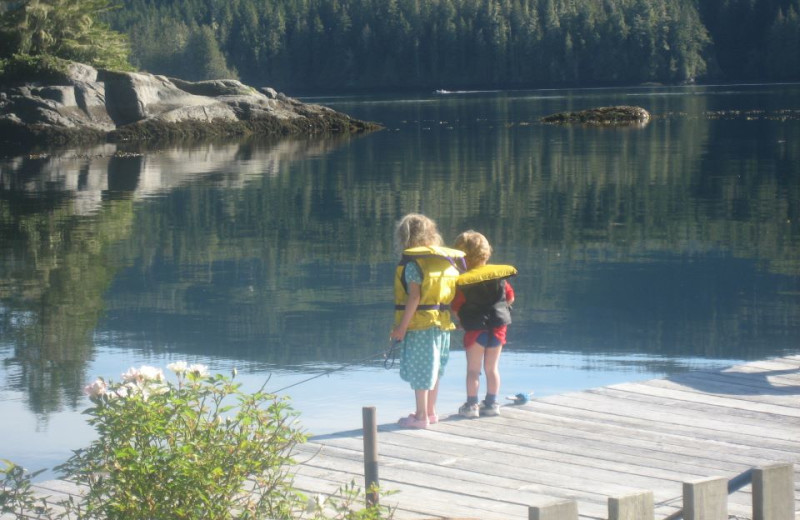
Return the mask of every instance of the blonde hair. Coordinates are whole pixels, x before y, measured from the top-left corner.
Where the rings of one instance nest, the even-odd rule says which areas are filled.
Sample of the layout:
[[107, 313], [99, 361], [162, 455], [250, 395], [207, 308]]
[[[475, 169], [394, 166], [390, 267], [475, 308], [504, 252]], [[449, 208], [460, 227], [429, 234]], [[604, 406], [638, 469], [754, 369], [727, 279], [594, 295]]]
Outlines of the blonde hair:
[[422, 246], [441, 246], [443, 241], [436, 224], [433, 220], [421, 214], [411, 213], [406, 215], [397, 223], [395, 231], [395, 242], [399, 253], [408, 248]]
[[471, 267], [477, 265], [487, 262], [491, 256], [492, 252], [492, 248], [485, 236], [480, 233], [473, 230], [468, 230], [460, 234], [456, 237], [454, 247], [464, 252], [467, 265]]

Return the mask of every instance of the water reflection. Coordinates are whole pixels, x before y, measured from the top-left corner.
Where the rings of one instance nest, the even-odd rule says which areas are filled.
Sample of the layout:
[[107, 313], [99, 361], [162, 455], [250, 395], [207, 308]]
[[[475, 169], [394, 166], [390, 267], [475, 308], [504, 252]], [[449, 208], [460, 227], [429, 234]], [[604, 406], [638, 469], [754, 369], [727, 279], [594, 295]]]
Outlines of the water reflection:
[[114, 306], [109, 307], [110, 287], [120, 272], [138, 261], [118, 255], [114, 247], [126, 241], [137, 241], [148, 232], [137, 227], [135, 212], [146, 209], [136, 202], [201, 182], [214, 189], [243, 189], [254, 177], [277, 176], [284, 162], [323, 155], [340, 143], [340, 138], [322, 141], [245, 142], [209, 145], [198, 148], [174, 148], [155, 151], [109, 145], [9, 158], [0, 162], [0, 227], [2, 259], [0, 266], [0, 348], [14, 350], [3, 360], [10, 373], [2, 388], [25, 390], [31, 410], [40, 415], [75, 406], [82, 399], [81, 390], [88, 378], [86, 364], [93, 359], [95, 336], [101, 329], [99, 322]]
[[[0, 162], [0, 351], [6, 362], [0, 401], [21, 392], [29, 408], [40, 415], [78, 406], [89, 366], [118, 374], [131, 353], [159, 360], [192, 357], [296, 375], [381, 354], [388, 337], [393, 263], [390, 235], [394, 221], [406, 211], [423, 211], [435, 217], [448, 240], [467, 227], [480, 230], [494, 242], [497, 261], [517, 265], [515, 322], [509, 332], [509, 353], [537, 356], [563, 351], [594, 360], [575, 372], [604, 374], [623, 369], [631, 355], [642, 373], [663, 374], [690, 369], [688, 359], [727, 360], [761, 358], [796, 351], [800, 322], [800, 127], [796, 121], [708, 116], [733, 107], [775, 110], [798, 99], [797, 91], [720, 93], [703, 88], [676, 92], [666, 89], [545, 94], [499, 93], [437, 99], [339, 100], [336, 107], [359, 118], [383, 123], [388, 130], [356, 139], [220, 143], [199, 146], [101, 147], [12, 158]], [[631, 96], [655, 116], [647, 127], [603, 130], [537, 124], [540, 115], [631, 101]], [[460, 396], [460, 376], [450, 390]]]

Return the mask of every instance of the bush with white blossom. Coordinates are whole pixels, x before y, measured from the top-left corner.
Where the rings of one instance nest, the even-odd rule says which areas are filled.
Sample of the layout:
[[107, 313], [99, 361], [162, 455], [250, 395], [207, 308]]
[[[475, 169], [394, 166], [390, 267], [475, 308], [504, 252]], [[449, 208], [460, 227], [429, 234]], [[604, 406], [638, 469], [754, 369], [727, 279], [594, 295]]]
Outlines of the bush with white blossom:
[[167, 366], [175, 375], [175, 382], [168, 381], [160, 369], [147, 366], [132, 368], [123, 374], [120, 383], [98, 379], [84, 388], [93, 405], [85, 412], [99, 435], [87, 448], [76, 450], [70, 460], [55, 469], [84, 488], [83, 495], [59, 503], [64, 512], [56, 514], [30, 492], [30, 482], [21, 476], [20, 468], [7, 460], [5, 470], [0, 466], [0, 513], [25, 514], [36, 513], [38, 518], [59, 518], [66, 514], [73, 518], [107, 520], [174, 519], [316, 519], [389, 519], [393, 512], [387, 508], [375, 505], [364, 508], [358, 503], [363, 493], [352, 484], [343, 486], [335, 496], [307, 498], [294, 489], [291, 471], [293, 447], [307, 440], [286, 400], [261, 389], [252, 393], [243, 393], [234, 376], [210, 375], [207, 366], [180, 361]]

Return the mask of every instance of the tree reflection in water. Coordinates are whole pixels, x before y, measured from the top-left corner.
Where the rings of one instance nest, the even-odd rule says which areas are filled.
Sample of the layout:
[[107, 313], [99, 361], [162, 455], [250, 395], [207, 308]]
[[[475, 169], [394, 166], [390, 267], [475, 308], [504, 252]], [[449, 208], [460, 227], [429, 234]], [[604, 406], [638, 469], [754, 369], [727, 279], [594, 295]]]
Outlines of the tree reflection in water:
[[[760, 119], [709, 117], [725, 103], [746, 105], [765, 98], [745, 92], [723, 98], [716, 90], [651, 91], [584, 93], [557, 96], [498, 94], [430, 99], [341, 99], [336, 107], [358, 118], [383, 122], [388, 130], [354, 139], [164, 145], [157, 149], [107, 146], [6, 159], [0, 166], [0, 352], [5, 352], [8, 377], [2, 388], [26, 392], [29, 409], [39, 414], [79, 406], [81, 386], [96, 374], [85, 374], [99, 344], [120, 352], [135, 349], [157, 355], [209, 357], [279, 369], [309, 371], [369, 356], [385, 348], [391, 317], [391, 278], [396, 257], [390, 238], [395, 219], [409, 211], [423, 211], [436, 219], [448, 240], [466, 228], [479, 229], [496, 245], [495, 260], [516, 265], [521, 273], [513, 282], [518, 296], [508, 349], [517, 353], [570, 352], [604, 358], [642, 354], [653, 373], [686, 370], [682, 358], [749, 359], [779, 355], [795, 349], [800, 323], [800, 124], [770, 119], [768, 106]], [[613, 103], [631, 94], [655, 116], [644, 128], [604, 129], [540, 125], [539, 115]], [[777, 92], [764, 103], [794, 102], [797, 90]], [[611, 370], [602, 363], [586, 363], [585, 371]]]

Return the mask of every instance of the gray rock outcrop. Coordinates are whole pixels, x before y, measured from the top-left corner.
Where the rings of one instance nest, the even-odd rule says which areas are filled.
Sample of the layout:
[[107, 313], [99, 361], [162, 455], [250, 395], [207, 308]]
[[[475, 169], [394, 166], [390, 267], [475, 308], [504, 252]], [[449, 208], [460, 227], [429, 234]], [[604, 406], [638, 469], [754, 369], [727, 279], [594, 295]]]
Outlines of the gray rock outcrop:
[[572, 112], [564, 112], [550, 115], [542, 118], [542, 121], [546, 123], [559, 123], [563, 124], [574, 123], [592, 125], [645, 125], [650, 119], [650, 114], [646, 109], [635, 106], [620, 105], [616, 106], [602, 107]]
[[134, 140], [167, 137], [239, 135], [258, 133], [284, 135], [303, 135], [327, 133], [352, 133], [377, 129], [378, 125], [353, 119], [346, 115], [323, 106], [303, 103], [265, 87], [259, 90], [235, 80], [218, 80], [191, 82], [146, 73], [97, 70], [84, 64], [72, 63], [63, 81], [56, 85], [28, 84], [5, 88], [0, 93], [0, 140], [20, 142], [43, 142], [57, 144], [71, 142]]

